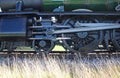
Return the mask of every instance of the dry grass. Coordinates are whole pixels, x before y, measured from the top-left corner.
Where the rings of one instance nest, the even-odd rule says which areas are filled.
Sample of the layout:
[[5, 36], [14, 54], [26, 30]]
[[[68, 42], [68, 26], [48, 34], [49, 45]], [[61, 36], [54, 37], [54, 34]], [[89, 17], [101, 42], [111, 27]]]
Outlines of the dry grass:
[[6, 58], [6, 61], [5, 58], [3, 62], [1, 59], [0, 68], [0, 78], [120, 78], [120, 60], [119, 58], [113, 59], [115, 58], [107, 59], [99, 59], [97, 58], [93, 60], [86, 59], [76, 58], [73, 60], [66, 59], [62, 59], [62, 60], [57, 58], [45, 57], [41, 59], [42, 58], [25, 58], [21, 59], [17, 58], [12, 58], [12, 60], [11, 62], [11, 58]]

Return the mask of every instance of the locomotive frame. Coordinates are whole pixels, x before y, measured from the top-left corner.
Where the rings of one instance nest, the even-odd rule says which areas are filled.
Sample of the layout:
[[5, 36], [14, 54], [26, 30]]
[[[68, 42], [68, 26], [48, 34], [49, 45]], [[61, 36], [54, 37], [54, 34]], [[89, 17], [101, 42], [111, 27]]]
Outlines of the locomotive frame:
[[[39, 53], [44, 52], [42, 53], [47, 53], [51, 52], [55, 45], [60, 43], [61, 44], [62, 43], [64, 48], [72, 52], [83, 53], [88, 53], [93, 51], [97, 49], [101, 49], [101, 48], [109, 51], [111, 50], [116, 51], [120, 51], [120, 12], [92, 12], [91, 10], [85, 9], [78, 9], [71, 12], [65, 12], [63, 6], [59, 6], [59, 7], [54, 9], [54, 12], [42, 12], [32, 11], [34, 12], [28, 11], [22, 11], [22, 3], [20, 0], [17, 4], [16, 2], [16, 7], [15, 12], [1, 12], [0, 15], [0, 51], [4, 50], [2, 49], [6, 49], [10, 52], [15, 51], [13, 50], [19, 46], [23, 46], [23, 45], [27, 46], [31, 46], [35, 51]], [[120, 9], [119, 5], [116, 7], [117, 11]]]

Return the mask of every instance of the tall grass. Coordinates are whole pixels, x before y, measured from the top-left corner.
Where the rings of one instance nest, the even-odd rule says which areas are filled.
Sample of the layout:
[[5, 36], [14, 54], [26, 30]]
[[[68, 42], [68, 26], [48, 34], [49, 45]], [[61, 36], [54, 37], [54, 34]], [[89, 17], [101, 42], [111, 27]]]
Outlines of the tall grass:
[[0, 63], [0, 78], [120, 78], [120, 60], [119, 58], [103, 59], [95, 58], [97, 59], [82, 59], [77, 57], [77, 58], [71, 60], [69, 59], [61, 59], [53, 57], [45, 57], [41, 58], [37, 57], [33, 58], [25, 58], [19, 59], [21, 58], [14, 58], [14, 56], [11, 60], [11, 58], [5, 58], [3, 61], [1, 58]]

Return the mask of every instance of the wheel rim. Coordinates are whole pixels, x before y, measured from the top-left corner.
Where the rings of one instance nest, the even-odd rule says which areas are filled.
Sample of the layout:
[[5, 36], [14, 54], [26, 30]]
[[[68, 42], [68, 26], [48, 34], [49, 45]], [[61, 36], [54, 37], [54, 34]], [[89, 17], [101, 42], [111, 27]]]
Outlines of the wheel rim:
[[113, 30], [113, 37], [112, 42], [113, 40], [113, 45], [115, 46], [116, 50], [120, 50], [120, 29], [115, 29], [117, 30]]
[[[112, 33], [113, 39], [112, 37], [113, 45], [114, 45], [116, 50], [120, 50], [120, 29], [114, 29]], [[120, 24], [120, 20], [119, 18], [116, 22], [116, 23]]]
[[[82, 32], [74, 33], [62, 34], [63, 37], [68, 37], [72, 39], [64, 40], [63, 41], [63, 42], [67, 49], [68, 49], [73, 52], [84, 52], [82, 53], [88, 52], [92, 52], [98, 45], [102, 40], [102, 31], [93, 31], [89, 32]], [[95, 23], [99, 22], [95, 19], [91, 20], [92, 19], [84, 19], [81, 21], [78, 20], [80, 19], [69, 19], [65, 21], [64, 25], [68, 25], [72, 27], [79, 27], [80, 26], [76, 24], [77, 23]], [[75, 24], [77, 25], [75, 26], [74, 26]]]
[[38, 53], [47, 53], [51, 52], [55, 45], [53, 41], [51, 40], [36, 40], [34, 41], [33, 42], [35, 51]]

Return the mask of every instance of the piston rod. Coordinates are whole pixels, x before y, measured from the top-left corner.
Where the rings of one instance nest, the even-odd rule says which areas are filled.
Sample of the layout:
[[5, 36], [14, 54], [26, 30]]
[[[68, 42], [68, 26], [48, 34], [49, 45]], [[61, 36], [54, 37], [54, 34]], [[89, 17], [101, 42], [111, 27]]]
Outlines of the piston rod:
[[120, 28], [120, 24], [115, 24], [117, 23], [114, 24], [110, 23], [112, 24], [104, 23], [91, 23], [87, 24], [81, 24], [80, 27], [74, 28], [65, 29], [53, 31], [53, 34], [57, 34], [68, 33], [83, 32], [88, 31], [94, 31], [105, 30], [116, 29]]

